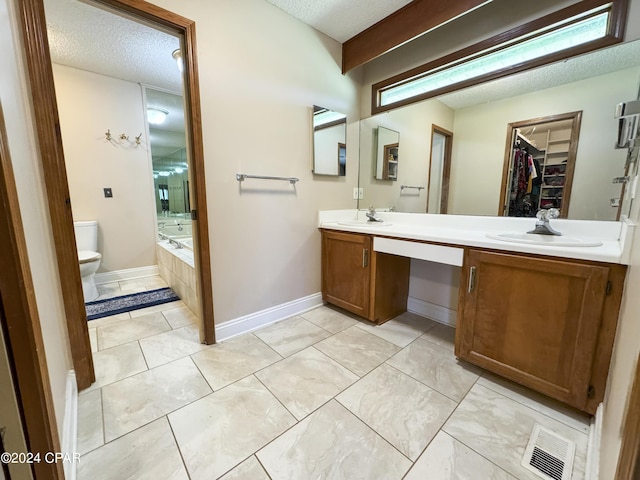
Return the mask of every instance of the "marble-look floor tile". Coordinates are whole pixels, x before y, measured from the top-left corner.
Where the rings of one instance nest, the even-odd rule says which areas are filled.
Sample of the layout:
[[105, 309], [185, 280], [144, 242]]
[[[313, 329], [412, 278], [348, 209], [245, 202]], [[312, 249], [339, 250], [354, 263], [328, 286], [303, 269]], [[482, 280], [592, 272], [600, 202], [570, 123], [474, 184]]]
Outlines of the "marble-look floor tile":
[[381, 364], [401, 349], [399, 347], [379, 337], [354, 326], [328, 338], [318, 343], [314, 347], [350, 370], [358, 376], [363, 376]]
[[335, 400], [332, 400], [255, 454], [273, 480], [308, 479], [331, 479], [368, 480], [381, 479], [388, 480], [401, 479], [412, 463]]
[[387, 365], [382, 365], [336, 397], [339, 402], [362, 420], [406, 456], [415, 462], [426, 446], [436, 434], [456, 407], [457, 403], [406, 375]]
[[345, 314], [335, 310], [326, 306], [321, 306], [299, 315], [302, 317], [316, 325], [332, 333], [337, 333], [350, 327], [358, 323], [358, 321]]
[[131, 293], [139, 291], [152, 290], [163, 288], [165, 288], [168, 286], [164, 280], [159, 275], [144, 277], [128, 280], [123, 280], [119, 281], [120, 289], [124, 292]]
[[251, 333], [237, 338], [214, 345], [207, 349], [193, 355], [192, 358], [213, 390], [218, 390], [282, 359], [276, 352]]
[[98, 351], [97, 336], [97, 329], [95, 328], [89, 328], [88, 330], [91, 348], [91, 352], [94, 353]]
[[142, 309], [134, 310], [130, 312], [131, 318], [135, 318], [148, 315], [153, 313], [162, 312], [168, 310], [183, 307], [187, 305], [181, 300], [176, 301], [158, 305], [147, 307]]
[[171, 328], [161, 313], [151, 314], [124, 322], [119, 322], [115, 324], [103, 327], [99, 327], [97, 333], [99, 350], [110, 348], [119, 345], [163, 332], [171, 330]]
[[410, 345], [388, 360], [388, 364], [407, 374], [459, 403], [479, 377], [480, 370], [472, 366], [457, 360], [452, 352], [423, 338], [419, 338]]
[[166, 310], [162, 310], [162, 314], [173, 329], [179, 328], [191, 324], [197, 324], [198, 320], [197, 316], [186, 306], [170, 309]]
[[271, 480], [258, 461], [255, 456], [251, 456], [246, 460], [235, 468], [222, 477], [220, 477], [220, 480]]
[[440, 431], [403, 480], [422, 480], [426, 479], [449, 480], [517, 480], [517, 479], [472, 450], [445, 433]]
[[295, 424], [295, 419], [255, 377], [249, 376], [168, 415], [175, 436], [189, 473], [192, 480], [207, 480], [216, 479]]
[[93, 354], [93, 360], [96, 377], [96, 381], [91, 385], [90, 389], [96, 389], [147, 370], [147, 365], [138, 342], [135, 341], [100, 351]]
[[206, 349], [210, 348], [208, 345], [200, 343], [199, 327], [195, 323], [190, 325], [141, 339], [139, 342], [143, 352], [149, 368], [152, 368]]
[[585, 434], [481, 385], [474, 386], [443, 427], [444, 431], [520, 480], [540, 480], [538, 476], [522, 467], [520, 463], [534, 426], [537, 423], [576, 443], [576, 452], [573, 469], [572, 480], [584, 479], [586, 453], [588, 436]]
[[487, 372], [483, 372], [482, 376], [478, 380], [477, 384], [485, 387], [503, 395], [521, 404], [533, 409], [588, 435], [590, 428], [590, 416], [576, 411], [525, 387], [518, 385], [503, 378], [498, 377]]
[[105, 440], [108, 442], [139, 427], [190, 403], [210, 393], [210, 388], [190, 358], [187, 357], [106, 386], [102, 388], [105, 431]]
[[380, 325], [377, 325], [360, 322], [357, 326], [398, 346], [404, 348], [426, 331], [436, 325], [435, 321], [407, 312], [399, 316]]
[[96, 287], [99, 295], [97, 300], [105, 299], [123, 295], [123, 293], [120, 289], [120, 286], [118, 282], [111, 282], [104, 284], [97, 284]]
[[129, 312], [124, 313], [118, 314], [100, 318], [88, 321], [88, 327], [96, 329], [102, 327], [104, 327], [132, 319]]
[[441, 324], [437, 324], [436, 326], [428, 330], [422, 337], [423, 338], [453, 351], [455, 344], [455, 328], [447, 325]]
[[104, 437], [102, 415], [102, 402], [100, 390], [81, 392], [78, 397], [77, 441], [77, 452], [82, 455], [104, 444]]
[[284, 357], [289, 356], [330, 336], [329, 332], [315, 325], [299, 316], [296, 316], [257, 331], [253, 333], [270, 346], [277, 352]]
[[82, 456], [78, 467], [77, 480], [189, 480], [178, 449], [166, 418], [162, 418]]
[[298, 420], [303, 418], [322, 405], [353, 383], [358, 380], [357, 376], [313, 347], [309, 347], [255, 374], [258, 378], [283, 404]]

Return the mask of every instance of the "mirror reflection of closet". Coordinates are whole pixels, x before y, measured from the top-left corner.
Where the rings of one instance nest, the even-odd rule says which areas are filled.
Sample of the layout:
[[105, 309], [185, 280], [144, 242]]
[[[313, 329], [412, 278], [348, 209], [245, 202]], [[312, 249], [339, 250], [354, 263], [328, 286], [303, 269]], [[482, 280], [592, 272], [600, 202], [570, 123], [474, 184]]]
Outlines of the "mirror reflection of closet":
[[569, 113], [542, 117], [509, 124], [502, 186], [500, 215], [516, 217], [535, 217], [537, 212], [541, 209], [557, 208], [561, 218], [567, 218], [576, 159], [582, 112]]
[[376, 173], [375, 178], [381, 180], [397, 180], [398, 176], [399, 144], [399, 132], [388, 129], [384, 127], [377, 127], [377, 136]]

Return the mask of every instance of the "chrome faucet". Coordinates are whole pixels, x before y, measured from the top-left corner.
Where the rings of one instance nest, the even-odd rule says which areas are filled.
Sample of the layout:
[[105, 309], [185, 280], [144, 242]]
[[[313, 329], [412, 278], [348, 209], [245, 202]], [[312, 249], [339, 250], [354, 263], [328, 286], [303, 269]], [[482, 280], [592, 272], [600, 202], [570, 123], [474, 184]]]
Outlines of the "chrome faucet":
[[558, 218], [559, 214], [559, 210], [555, 208], [549, 209], [542, 209], [538, 211], [536, 216], [537, 220], [534, 230], [527, 232], [531, 234], [552, 235], [560, 236], [562, 234], [557, 231], [550, 226], [549, 221], [552, 218]]
[[379, 218], [373, 206], [370, 206], [368, 211], [366, 214], [367, 217], [369, 222], [382, 222], [384, 221], [380, 218]]

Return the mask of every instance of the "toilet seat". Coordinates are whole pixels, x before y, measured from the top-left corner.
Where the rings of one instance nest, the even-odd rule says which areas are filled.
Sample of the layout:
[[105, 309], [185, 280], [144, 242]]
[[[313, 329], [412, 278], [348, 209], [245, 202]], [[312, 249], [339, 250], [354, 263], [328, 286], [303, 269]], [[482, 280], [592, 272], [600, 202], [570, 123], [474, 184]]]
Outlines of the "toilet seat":
[[91, 251], [81, 250], [82, 251], [78, 251], [78, 256], [79, 262], [80, 264], [89, 263], [98, 260], [102, 257], [100, 253]]

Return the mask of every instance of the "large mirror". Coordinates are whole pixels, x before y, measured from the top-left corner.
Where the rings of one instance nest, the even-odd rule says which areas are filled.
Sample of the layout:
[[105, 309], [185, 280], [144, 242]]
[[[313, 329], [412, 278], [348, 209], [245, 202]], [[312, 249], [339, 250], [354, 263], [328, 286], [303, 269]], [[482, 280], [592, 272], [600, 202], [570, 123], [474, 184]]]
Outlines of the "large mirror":
[[146, 104], [149, 128], [157, 216], [168, 217], [188, 218], [191, 212], [188, 168], [184, 122], [184, 113], [183, 100], [181, 96], [149, 88], [145, 88]]
[[[613, 183], [613, 179], [624, 175], [628, 151], [614, 148], [618, 133], [618, 124], [614, 116], [617, 103], [637, 99], [640, 76], [640, 41], [623, 44], [425, 101], [363, 119], [360, 124], [360, 166], [359, 187], [363, 189], [363, 196], [358, 205], [362, 209], [371, 205], [380, 209], [391, 208], [401, 212], [462, 214], [467, 215], [499, 215], [505, 213], [501, 198], [505, 188], [505, 158], [509, 153], [512, 130], [510, 126], [523, 121], [582, 111], [580, 134], [577, 142], [572, 187], [567, 202], [566, 218], [588, 220], [615, 220], [628, 213], [623, 193], [624, 184]], [[374, 130], [380, 126], [398, 132], [402, 139], [402, 159], [396, 182], [380, 181], [372, 149]], [[450, 152], [449, 164], [432, 165], [434, 156], [441, 163], [448, 148]], [[433, 131], [444, 132], [443, 138], [434, 137]], [[524, 133], [536, 133], [527, 128]]]
[[329, 109], [318, 106], [313, 106], [313, 173], [319, 175], [346, 176], [346, 115]]

